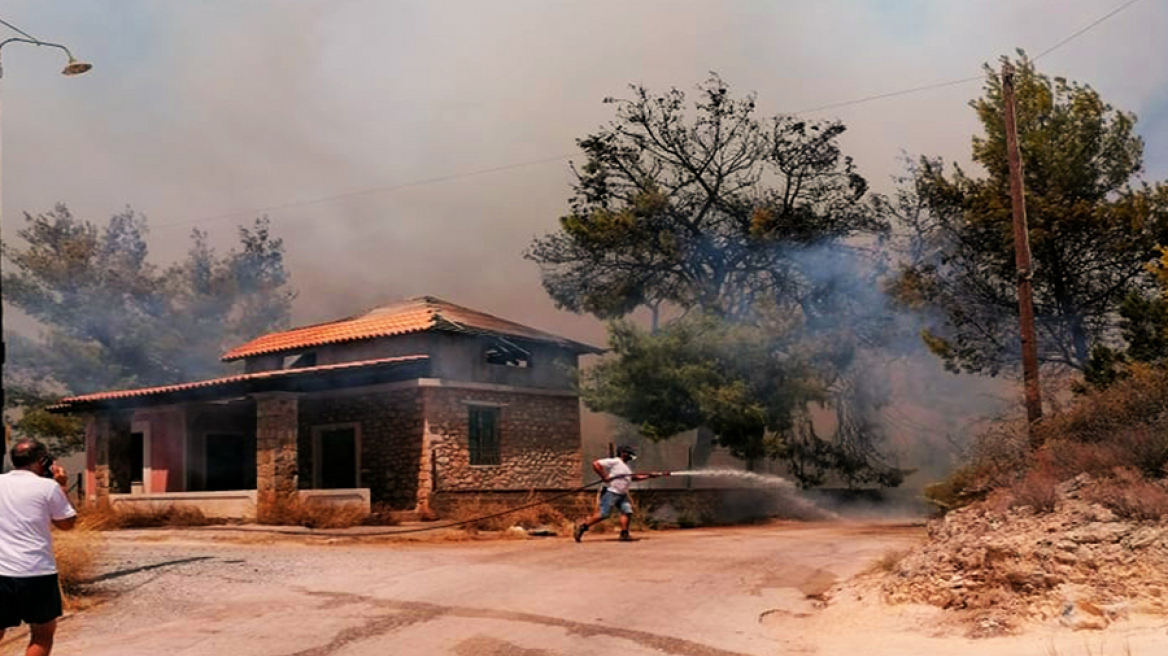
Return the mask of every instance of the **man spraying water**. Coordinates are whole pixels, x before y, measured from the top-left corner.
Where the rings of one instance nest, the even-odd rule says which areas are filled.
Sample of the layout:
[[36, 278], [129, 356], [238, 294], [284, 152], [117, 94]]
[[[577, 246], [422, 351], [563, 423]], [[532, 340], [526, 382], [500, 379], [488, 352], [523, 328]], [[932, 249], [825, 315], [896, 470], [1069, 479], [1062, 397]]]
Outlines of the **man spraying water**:
[[633, 541], [628, 531], [633, 508], [628, 496], [630, 483], [668, 475], [668, 472], [659, 472], [634, 474], [628, 463], [636, 458], [634, 448], [623, 444], [616, 451], [617, 457], [594, 460], [591, 467], [606, 485], [602, 488], [598, 511], [576, 526], [573, 536], [576, 542], [580, 542], [585, 532], [592, 526], [602, 521], [609, 516], [614, 508], [620, 512], [620, 541]]

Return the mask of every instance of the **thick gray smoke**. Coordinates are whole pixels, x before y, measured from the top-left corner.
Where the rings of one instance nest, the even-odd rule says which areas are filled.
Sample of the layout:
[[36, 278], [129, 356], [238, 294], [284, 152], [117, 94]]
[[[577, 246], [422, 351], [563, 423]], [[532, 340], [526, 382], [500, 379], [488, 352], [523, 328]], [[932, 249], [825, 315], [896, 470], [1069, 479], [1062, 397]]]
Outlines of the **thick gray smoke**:
[[[540, 286], [537, 268], [520, 257], [533, 236], [554, 228], [568, 197], [567, 165], [553, 162], [315, 203], [304, 202], [575, 153], [574, 141], [612, 117], [600, 100], [637, 81], [653, 88], [689, 87], [717, 69], [737, 91], [758, 90], [761, 113], [791, 112], [977, 74], [979, 65], [1021, 45], [1037, 53], [1099, 17], [1101, 4], [1092, 0], [958, 3], [833, 0], [799, 3], [598, 0], [586, 3], [380, 2], [376, 0], [213, 0], [191, 3], [6, 0], [4, 18], [43, 38], [65, 43], [96, 67], [84, 77], [61, 78], [57, 52], [31, 47], [4, 48], [4, 238], [10, 238], [22, 210], [42, 211], [64, 201], [80, 216], [99, 221], [129, 204], [151, 218], [151, 251], [162, 263], [180, 258], [191, 226], [208, 229], [220, 251], [230, 248], [234, 226], [267, 211], [288, 248], [288, 269], [300, 294], [293, 310], [295, 324], [333, 319], [375, 304], [411, 295], [431, 294], [598, 345], [605, 335], [599, 321], [557, 311]], [[1151, 179], [1163, 179], [1168, 171], [1168, 54], [1168, 6], [1141, 2], [1042, 61], [1044, 71], [1092, 83], [1111, 103], [1140, 114]], [[977, 120], [964, 103], [979, 92], [973, 83], [817, 112], [815, 118], [839, 117], [849, 128], [841, 145], [877, 185], [897, 170], [900, 150], [965, 162]], [[945, 374], [930, 356], [912, 355], [877, 370], [902, 402], [885, 413], [896, 443], [933, 445], [910, 461], [944, 463], [948, 437], [987, 404], [996, 385]], [[601, 418], [584, 420], [591, 445], [608, 441]]]

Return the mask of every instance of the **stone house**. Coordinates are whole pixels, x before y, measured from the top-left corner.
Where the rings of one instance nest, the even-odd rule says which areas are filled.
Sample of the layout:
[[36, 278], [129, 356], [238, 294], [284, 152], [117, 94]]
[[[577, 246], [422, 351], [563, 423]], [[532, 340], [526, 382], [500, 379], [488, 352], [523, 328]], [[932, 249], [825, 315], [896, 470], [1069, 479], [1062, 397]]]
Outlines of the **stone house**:
[[424, 511], [441, 492], [544, 490], [572, 488], [579, 484], [581, 467], [580, 407], [573, 385], [579, 355], [599, 353], [600, 349], [431, 297], [418, 297], [331, 322], [264, 335], [225, 353], [222, 361], [243, 363], [243, 373], [221, 378], [156, 387], [96, 393], [63, 399], [53, 411], [85, 415], [87, 464], [85, 482], [86, 498], [125, 504], [193, 504], [212, 515], [249, 516], [293, 495], [337, 501], [386, 504], [399, 511]]

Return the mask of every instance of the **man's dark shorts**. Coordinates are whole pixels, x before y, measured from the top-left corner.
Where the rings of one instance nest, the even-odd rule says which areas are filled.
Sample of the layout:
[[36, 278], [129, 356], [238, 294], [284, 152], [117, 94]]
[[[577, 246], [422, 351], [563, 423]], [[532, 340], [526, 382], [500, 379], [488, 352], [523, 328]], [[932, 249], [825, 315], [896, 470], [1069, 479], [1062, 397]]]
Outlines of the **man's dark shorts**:
[[62, 615], [62, 602], [57, 574], [23, 578], [0, 576], [0, 630], [17, 627], [23, 622], [29, 624], [44, 624], [54, 620]]

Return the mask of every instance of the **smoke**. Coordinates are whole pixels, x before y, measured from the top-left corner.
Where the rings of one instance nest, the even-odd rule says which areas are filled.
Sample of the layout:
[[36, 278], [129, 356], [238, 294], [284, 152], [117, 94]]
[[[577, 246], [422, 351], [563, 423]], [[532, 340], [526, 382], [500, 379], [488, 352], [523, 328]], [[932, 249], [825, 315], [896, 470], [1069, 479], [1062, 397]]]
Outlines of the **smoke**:
[[[576, 152], [573, 142], [612, 117], [600, 99], [620, 93], [628, 82], [687, 88], [717, 69], [736, 91], [758, 90], [761, 114], [794, 111], [977, 74], [979, 65], [1021, 45], [1036, 53], [1098, 18], [1101, 5], [1088, 0], [972, 3], [827, 1], [814, 3], [592, 2], [429, 3], [338, 0], [178, 3], [8, 0], [4, 17], [41, 38], [65, 43], [96, 67], [84, 77], [61, 78], [56, 51], [14, 45], [4, 49], [4, 238], [10, 238], [22, 210], [39, 211], [65, 201], [78, 215], [99, 221], [129, 204], [151, 218], [151, 253], [161, 263], [182, 258], [191, 226], [207, 229], [220, 252], [230, 249], [234, 224], [246, 223], [269, 207], [275, 233], [285, 239], [292, 282], [301, 292], [293, 309], [296, 324], [332, 319], [375, 304], [415, 294], [432, 294], [583, 341], [602, 343], [605, 331], [598, 321], [557, 311], [540, 286], [537, 268], [520, 257], [533, 236], [553, 229], [569, 195], [567, 165], [556, 162], [317, 204], [296, 203], [357, 190], [407, 183]], [[1163, 178], [1168, 170], [1168, 58], [1161, 34], [1168, 32], [1168, 6], [1140, 3], [1040, 62], [1046, 72], [1093, 83], [1110, 103], [1138, 112], [1148, 148], [1148, 177]], [[897, 170], [900, 150], [966, 162], [976, 119], [964, 103], [979, 93], [977, 83], [818, 112], [814, 118], [839, 116], [849, 127], [841, 146], [877, 185]], [[996, 391], [997, 384], [946, 374], [930, 356], [917, 353], [880, 368], [899, 402], [889, 421], [894, 441], [925, 434], [939, 446]], [[607, 440], [595, 418], [584, 422], [593, 444]]]
[[[913, 472], [903, 486], [910, 495], [944, 475], [956, 464], [973, 437], [983, 431], [987, 422], [1009, 411], [1016, 385], [1005, 380], [954, 374], [945, 370], [940, 360], [926, 348], [919, 334], [940, 318], [926, 309], [909, 309], [895, 303], [885, 289], [903, 257], [892, 241], [882, 239], [825, 244], [791, 250], [785, 254], [806, 280], [824, 313], [806, 324], [810, 339], [837, 341], [852, 339], [856, 350], [849, 374], [836, 391], [858, 416], [857, 420], [874, 424], [878, 451], [886, 463]], [[838, 426], [838, 417], [822, 413], [816, 419], [826, 432]]]

